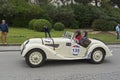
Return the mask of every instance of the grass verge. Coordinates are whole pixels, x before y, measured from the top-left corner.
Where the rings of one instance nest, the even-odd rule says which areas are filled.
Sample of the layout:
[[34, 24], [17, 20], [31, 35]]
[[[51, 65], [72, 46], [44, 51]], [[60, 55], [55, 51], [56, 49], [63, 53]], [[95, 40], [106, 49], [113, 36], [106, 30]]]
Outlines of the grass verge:
[[[44, 36], [44, 32], [38, 32], [31, 30], [23, 28], [10, 28], [8, 36], [8, 43], [10, 44], [14, 44], [12, 43], [17, 44], [19, 43], [20, 44], [24, 42], [26, 40], [32, 38], [43, 38]], [[103, 32], [95, 34], [91, 34], [90, 32], [88, 33], [90, 38], [96, 38], [101, 40], [106, 43], [120, 43], [120, 40], [117, 40], [115, 35], [111, 34], [107, 32]], [[62, 34], [66, 31], [76, 31], [73, 29], [66, 29], [63, 31], [56, 31], [52, 30], [51, 33], [52, 37], [61, 37]]]

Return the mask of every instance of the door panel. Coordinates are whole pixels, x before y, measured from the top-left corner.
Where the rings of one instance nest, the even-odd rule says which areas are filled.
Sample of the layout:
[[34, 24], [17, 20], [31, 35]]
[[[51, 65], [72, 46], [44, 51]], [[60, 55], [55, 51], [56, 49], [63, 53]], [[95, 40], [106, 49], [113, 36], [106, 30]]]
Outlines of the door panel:
[[80, 57], [84, 57], [86, 52], [86, 48], [83, 47], [73, 41], [65, 43], [60, 43], [60, 45], [58, 49], [55, 49], [56, 53], [61, 55], [65, 57], [71, 58]]
[[86, 52], [86, 48], [83, 47], [76, 43], [73, 43], [71, 47], [71, 54], [75, 57], [84, 57]]

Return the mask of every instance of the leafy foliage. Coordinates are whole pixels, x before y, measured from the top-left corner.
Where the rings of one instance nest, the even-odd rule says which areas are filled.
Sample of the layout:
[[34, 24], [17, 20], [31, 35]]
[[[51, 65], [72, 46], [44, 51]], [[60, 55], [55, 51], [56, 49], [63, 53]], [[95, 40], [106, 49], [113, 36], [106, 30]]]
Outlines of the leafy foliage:
[[120, 0], [110, 0], [114, 3], [112, 4], [116, 4], [120, 9]]
[[47, 5], [49, 6], [45, 6], [43, 7], [44, 11], [44, 16], [43, 17], [47, 19], [54, 24], [54, 23], [58, 22], [62, 22], [67, 28], [68, 26], [68, 28], [74, 24], [73, 22], [74, 20], [74, 15], [75, 17], [73, 9], [69, 6], [60, 7], [58, 8], [52, 5]]
[[15, 6], [7, 2], [2, 4], [1, 5], [0, 10], [0, 14], [4, 16], [3, 17], [7, 16], [11, 16], [15, 14]]
[[[8, 6], [6, 8], [2, 8], [2, 9], [7, 10], [9, 9], [9, 11], [5, 11], [4, 13], [1, 13], [1, 15], [5, 15], [8, 14], [8, 16], [5, 16], [7, 19], [10, 25], [20, 27], [28, 27], [28, 24], [30, 20], [36, 18], [40, 18], [43, 13], [43, 11], [40, 6], [32, 4], [30, 4], [25, 0], [8, 0], [8, 4], [6, 3], [4, 4]], [[10, 11], [11, 8], [12, 11]]]
[[34, 29], [34, 30], [42, 32], [44, 31], [44, 27], [46, 24], [51, 31], [52, 25], [48, 20], [44, 19], [39, 19], [37, 20], [33, 23]]
[[79, 3], [87, 4], [93, 0], [74, 0]]
[[[7, 21], [10, 26], [21, 27], [27, 27], [31, 28], [31, 26], [29, 26], [34, 24], [30, 21], [33, 19], [44, 19], [48, 20], [51, 24], [55, 24], [56, 22], [60, 22], [64, 24], [65, 26], [65, 28], [70, 28], [74, 29], [81, 28], [91, 28], [92, 23], [97, 19], [103, 19], [118, 22], [119, 24], [120, 18], [120, 10], [119, 8], [117, 9], [111, 6], [111, 2], [113, 2], [113, 4], [115, 4], [119, 5], [119, 1], [113, 0], [100, 0], [102, 1], [101, 4], [102, 6], [99, 7], [93, 6], [89, 4], [92, 0], [74, 0], [78, 3], [74, 4], [73, 5], [73, 0], [59, 0], [66, 5], [59, 7], [61, 6], [55, 6], [48, 2], [52, 1], [50, 0], [35, 0], [39, 2], [34, 4], [29, 2], [31, 1], [29, 0], [0, 0], [0, 6], [1, 4], [0, 11], [0, 15], [1, 19], [3, 18], [7, 19]], [[67, 1], [71, 1], [72, 3], [72, 5], [67, 5], [65, 4], [69, 2]], [[97, 1], [97, 0], [93, 0], [95, 1]]]
[[74, 12], [71, 7], [62, 7], [60, 8], [59, 8], [55, 18], [54, 21], [55, 22], [63, 22], [61, 23], [66, 24], [64, 25], [68, 28], [72, 25], [73, 25], [74, 16]]
[[94, 19], [98, 17], [98, 14], [95, 13], [93, 9], [95, 8], [91, 6], [75, 5], [73, 9], [74, 9], [75, 18], [78, 22], [79, 28], [85, 28], [90, 27], [91, 24]]
[[29, 29], [30, 29], [34, 30], [35, 26], [34, 28], [34, 23], [35, 23], [37, 19], [32, 19], [29, 23]]
[[105, 31], [110, 31], [114, 30], [117, 23], [114, 21], [107, 20], [103, 19], [98, 19], [94, 21], [92, 25], [92, 26], [94, 30]]
[[57, 31], [63, 31], [65, 27], [63, 23], [59, 22], [58, 22], [54, 24], [54, 29]]

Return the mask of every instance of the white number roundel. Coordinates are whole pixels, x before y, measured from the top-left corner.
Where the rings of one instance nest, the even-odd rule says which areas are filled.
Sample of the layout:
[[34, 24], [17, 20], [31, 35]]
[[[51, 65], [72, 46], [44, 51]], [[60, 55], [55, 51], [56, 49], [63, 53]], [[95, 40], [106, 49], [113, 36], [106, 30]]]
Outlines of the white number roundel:
[[80, 53], [80, 46], [76, 45], [75, 45], [73, 46], [72, 47], [72, 54], [77, 55]]

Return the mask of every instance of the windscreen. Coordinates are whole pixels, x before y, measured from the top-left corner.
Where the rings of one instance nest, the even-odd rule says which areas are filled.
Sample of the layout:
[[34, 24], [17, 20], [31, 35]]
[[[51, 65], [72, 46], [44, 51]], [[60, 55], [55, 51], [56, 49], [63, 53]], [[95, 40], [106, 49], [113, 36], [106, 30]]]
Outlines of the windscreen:
[[73, 35], [73, 32], [65, 32], [62, 37], [72, 39]]

